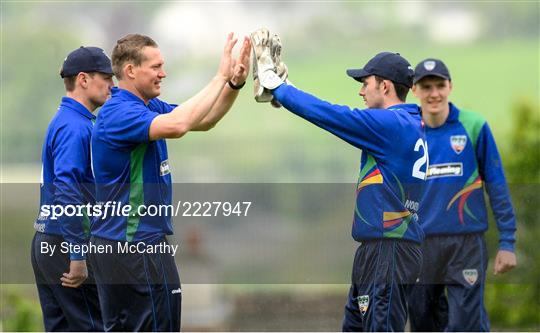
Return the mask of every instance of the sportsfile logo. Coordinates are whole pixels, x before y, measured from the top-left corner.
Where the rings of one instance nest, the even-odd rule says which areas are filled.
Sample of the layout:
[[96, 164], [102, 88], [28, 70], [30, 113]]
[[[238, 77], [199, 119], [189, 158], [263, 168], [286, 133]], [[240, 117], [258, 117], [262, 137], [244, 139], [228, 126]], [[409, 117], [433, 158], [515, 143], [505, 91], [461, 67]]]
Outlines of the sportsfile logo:
[[444, 163], [446, 164], [441, 164], [429, 165], [427, 175], [427, 179], [430, 179], [442, 177], [455, 177], [463, 175], [463, 163]]

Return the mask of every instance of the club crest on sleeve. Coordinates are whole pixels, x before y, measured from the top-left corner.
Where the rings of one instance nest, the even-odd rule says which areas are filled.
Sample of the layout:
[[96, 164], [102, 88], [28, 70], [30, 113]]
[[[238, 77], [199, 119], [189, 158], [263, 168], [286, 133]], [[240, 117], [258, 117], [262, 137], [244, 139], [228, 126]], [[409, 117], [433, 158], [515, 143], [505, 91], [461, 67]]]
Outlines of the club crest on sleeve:
[[423, 63], [424, 68], [428, 71], [432, 71], [435, 67], [436, 65], [435, 61], [428, 60]]
[[369, 295], [368, 295], [357, 296], [357, 300], [360, 312], [364, 316], [367, 311], [369, 304]]
[[456, 154], [460, 154], [464, 149], [467, 143], [467, 136], [465, 135], [454, 135], [450, 137], [450, 143], [452, 148]]
[[478, 278], [478, 273], [477, 269], [466, 269], [462, 271], [463, 276], [466, 282], [470, 284], [471, 286], [475, 284]]

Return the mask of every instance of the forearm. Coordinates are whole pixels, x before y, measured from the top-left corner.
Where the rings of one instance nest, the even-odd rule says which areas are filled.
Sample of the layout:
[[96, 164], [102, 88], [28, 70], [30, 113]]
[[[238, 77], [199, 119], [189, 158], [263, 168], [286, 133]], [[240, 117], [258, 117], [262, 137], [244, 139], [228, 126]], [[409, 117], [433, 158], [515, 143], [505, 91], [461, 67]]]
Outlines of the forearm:
[[[233, 38], [233, 33], [228, 34], [228, 41], [224, 49], [224, 53], [221, 59], [218, 73], [224, 80], [223, 84], [220, 89], [217, 95], [211, 96], [212, 102], [207, 113], [201, 118], [189, 130], [204, 131], [211, 129], [231, 108], [238, 95], [238, 89], [234, 89], [226, 83], [229, 82], [237, 86], [244, 84], [249, 71], [249, 55], [251, 49], [249, 39], [245, 37], [238, 59], [235, 60], [231, 58], [231, 52], [233, 47], [237, 40]], [[196, 98], [202, 98], [203, 100], [209, 97], [205, 91], [202, 97], [196, 96]]]
[[[85, 260], [86, 258], [85, 254], [82, 251], [82, 246], [88, 242], [88, 235], [85, 229], [86, 228], [89, 228], [90, 224], [87, 217], [73, 216], [69, 217], [65, 216], [57, 219], [61, 225], [61, 229], [63, 237], [65, 242], [69, 243], [70, 255], [70, 260]], [[85, 227], [85, 218], [87, 226]]]
[[515, 215], [509, 193], [506, 183], [499, 183], [493, 184], [487, 183], [486, 187], [499, 233], [499, 248], [503, 250], [514, 251], [515, 243], [516, 222]]
[[[64, 213], [56, 217], [58, 222], [64, 239], [67, 242], [71, 245], [84, 245], [87, 241], [87, 230], [90, 224], [88, 218], [84, 212], [84, 201], [82, 193], [79, 192], [76, 184], [56, 183], [56, 188], [54, 204], [56, 206], [60, 206], [64, 208]], [[84, 255], [80, 252], [76, 251], [74, 247], [70, 247], [70, 259], [75, 260], [79, 260], [84, 259]], [[76, 214], [72, 215], [67, 213], [71, 209], [75, 210]], [[83, 213], [81, 217], [79, 213]]]
[[513, 251], [514, 249], [516, 225], [515, 215], [511, 199], [509, 190], [504, 173], [502, 161], [495, 142], [494, 138], [488, 125], [485, 122], [479, 135], [477, 146], [477, 158], [481, 175], [484, 181], [499, 233], [499, 248], [504, 250]]
[[198, 131], [205, 131], [210, 129], [214, 127], [216, 123], [220, 121], [231, 108], [239, 94], [239, 90], [235, 90], [231, 88], [227, 84], [222, 90], [220, 95], [217, 100], [214, 104], [210, 111], [199, 124], [191, 130]]
[[284, 84], [273, 91], [274, 97], [288, 110], [321, 128], [331, 132], [336, 128], [344, 126], [349, 115], [351, 110], [347, 107], [340, 107], [319, 99], [312, 95], [290, 86]]
[[149, 129], [149, 140], [156, 140], [164, 138], [179, 138], [198, 126], [202, 120], [206, 117], [216, 102], [222, 91], [227, 81], [225, 77], [217, 75], [201, 91], [184, 103], [177, 107], [169, 113], [160, 115], [154, 118]]
[[226, 79], [220, 76], [216, 75], [207, 86], [204, 87], [201, 91], [184, 103], [171, 112], [172, 115], [176, 117], [178, 122], [187, 124], [188, 131], [191, 130], [198, 126], [203, 119], [209, 114], [220, 96], [225, 89], [227, 81]]
[[289, 85], [283, 84], [272, 92], [274, 96], [286, 109], [319, 127], [333, 134], [343, 140], [356, 147], [370, 149], [372, 145], [369, 144], [369, 137], [373, 137], [379, 135], [369, 131], [369, 127], [365, 121], [365, 114], [361, 114], [358, 110], [353, 110], [347, 106], [332, 104]]

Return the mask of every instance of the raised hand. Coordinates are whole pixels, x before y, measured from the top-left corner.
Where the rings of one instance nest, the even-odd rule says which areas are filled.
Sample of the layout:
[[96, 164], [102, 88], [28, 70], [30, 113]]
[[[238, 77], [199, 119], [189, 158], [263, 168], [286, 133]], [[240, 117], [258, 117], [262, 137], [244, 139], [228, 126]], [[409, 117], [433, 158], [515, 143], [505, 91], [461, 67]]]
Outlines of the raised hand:
[[244, 37], [244, 40], [241, 48], [240, 53], [236, 61], [236, 63], [233, 69], [233, 76], [231, 80], [233, 84], [238, 86], [244, 83], [249, 73], [249, 68], [251, 49], [251, 45], [250, 41], [248, 37]]
[[[267, 29], [263, 28], [254, 31], [251, 35], [251, 41], [254, 52], [253, 68], [254, 88], [254, 97], [257, 102], [269, 102], [273, 101], [273, 96], [271, 91], [286, 81], [288, 74], [287, 66], [281, 60], [281, 53], [282, 47], [280, 38], [277, 34], [272, 36]], [[276, 107], [281, 107], [279, 102], [275, 101], [271, 104]]]
[[232, 58], [232, 51], [237, 41], [232, 32], [228, 34], [226, 42], [223, 51], [217, 75], [223, 78], [226, 82], [230, 80], [233, 76], [233, 69], [236, 64], [236, 60]]

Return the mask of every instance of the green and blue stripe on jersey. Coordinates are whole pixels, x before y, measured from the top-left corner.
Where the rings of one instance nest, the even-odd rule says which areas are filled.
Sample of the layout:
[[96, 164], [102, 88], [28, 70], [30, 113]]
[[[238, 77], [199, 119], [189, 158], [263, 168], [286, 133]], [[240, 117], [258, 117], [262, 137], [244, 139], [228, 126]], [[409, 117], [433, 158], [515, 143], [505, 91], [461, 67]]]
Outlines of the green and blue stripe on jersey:
[[459, 109], [450, 102], [450, 111], [446, 122], [437, 128], [426, 127], [426, 137], [429, 144], [430, 163], [424, 196], [419, 214], [420, 220], [426, 235], [448, 235], [484, 232], [488, 229], [488, 218], [484, 193], [484, 188], [488, 194], [500, 235], [499, 248], [513, 251], [515, 239], [516, 221], [500, 156], [490, 129], [485, 119], [476, 113]]
[[329, 103], [289, 85], [284, 84], [273, 91], [274, 97], [288, 110], [337, 136], [352, 145], [362, 150], [352, 231], [353, 238], [358, 241], [374, 239], [396, 238], [419, 242], [423, 240], [424, 234], [418, 222], [416, 213], [422, 192], [428, 161], [423, 128], [418, 106], [413, 104], [399, 104], [386, 109], [352, 109], [348, 107]]
[[157, 216], [139, 215], [139, 207], [170, 205], [172, 200], [172, 184], [169, 169], [161, 167], [168, 162], [167, 146], [164, 139], [149, 141], [149, 127], [154, 118], [160, 114], [171, 112], [176, 106], [154, 98], [147, 104], [129, 91], [114, 87], [112, 91], [112, 96], [101, 109], [95, 125], [92, 140], [93, 169], [96, 181], [96, 200], [102, 204], [109, 202], [120, 206], [131, 205], [131, 210], [128, 216], [106, 214], [105, 218], [97, 218], [92, 226], [91, 234], [103, 238], [121, 241], [139, 241], [152, 242], [161, 238], [165, 235], [173, 233], [171, 216], [164, 214]]

